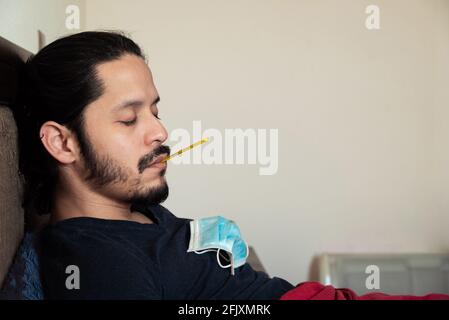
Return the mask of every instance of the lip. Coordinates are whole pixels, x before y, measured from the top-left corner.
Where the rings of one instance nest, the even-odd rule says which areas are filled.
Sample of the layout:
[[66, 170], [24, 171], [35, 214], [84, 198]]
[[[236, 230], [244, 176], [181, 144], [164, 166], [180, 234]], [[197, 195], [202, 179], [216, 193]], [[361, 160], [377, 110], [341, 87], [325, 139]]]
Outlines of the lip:
[[163, 168], [167, 166], [166, 162], [162, 162], [163, 159], [166, 158], [167, 154], [164, 154], [157, 156], [150, 164], [148, 167], [154, 167]]

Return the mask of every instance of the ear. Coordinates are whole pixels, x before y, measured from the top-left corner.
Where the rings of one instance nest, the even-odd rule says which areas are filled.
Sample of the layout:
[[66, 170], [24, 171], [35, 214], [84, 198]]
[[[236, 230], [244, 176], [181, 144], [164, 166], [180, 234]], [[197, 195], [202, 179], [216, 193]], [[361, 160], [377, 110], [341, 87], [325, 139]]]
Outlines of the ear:
[[52, 121], [47, 121], [41, 126], [40, 133], [40, 138], [44, 146], [49, 153], [58, 161], [63, 164], [68, 164], [78, 160], [78, 150], [74, 135], [66, 127], [61, 125], [56, 122]]

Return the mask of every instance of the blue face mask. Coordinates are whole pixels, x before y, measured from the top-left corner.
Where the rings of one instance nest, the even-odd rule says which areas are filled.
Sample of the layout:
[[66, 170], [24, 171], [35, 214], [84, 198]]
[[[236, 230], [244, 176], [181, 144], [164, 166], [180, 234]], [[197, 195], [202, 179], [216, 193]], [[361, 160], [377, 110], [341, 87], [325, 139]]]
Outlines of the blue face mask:
[[[211, 251], [216, 251], [218, 264], [223, 268], [231, 267], [231, 274], [234, 274], [234, 269], [244, 265], [248, 256], [249, 252], [247, 244], [241, 237], [239, 228], [235, 223], [220, 216], [216, 216], [194, 220], [190, 222], [191, 235], [189, 245], [187, 252], [193, 252], [200, 254]], [[222, 265], [220, 258], [220, 251], [224, 251], [228, 253], [229, 257], [228, 261], [230, 261], [229, 265]]]

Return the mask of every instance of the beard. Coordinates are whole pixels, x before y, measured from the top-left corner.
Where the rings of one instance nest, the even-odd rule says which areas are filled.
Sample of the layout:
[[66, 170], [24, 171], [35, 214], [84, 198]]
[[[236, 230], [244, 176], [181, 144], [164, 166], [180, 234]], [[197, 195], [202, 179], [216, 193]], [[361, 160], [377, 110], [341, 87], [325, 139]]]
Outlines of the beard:
[[[105, 156], [101, 156], [95, 151], [91, 142], [87, 136], [83, 127], [78, 132], [78, 139], [80, 147], [80, 151], [83, 158], [85, 167], [87, 174], [85, 181], [91, 184], [94, 189], [100, 189], [113, 184], [130, 182], [129, 190], [131, 194], [127, 196], [126, 201], [133, 203], [138, 202], [152, 204], [159, 204], [165, 201], [169, 194], [169, 189], [165, 177], [166, 169], [161, 170], [159, 174], [161, 178], [161, 183], [156, 186], [147, 187], [143, 186], [140, 179], [134, 179], [131, 183], [129, 175], [125, 169], [115, 162], [112, 158]], [[170, 147], [162, 145], [143, 157], [138, 164], [138, 170], [140, 174], [151, 162], [157, 156], [165, 153], [170, 155]]]

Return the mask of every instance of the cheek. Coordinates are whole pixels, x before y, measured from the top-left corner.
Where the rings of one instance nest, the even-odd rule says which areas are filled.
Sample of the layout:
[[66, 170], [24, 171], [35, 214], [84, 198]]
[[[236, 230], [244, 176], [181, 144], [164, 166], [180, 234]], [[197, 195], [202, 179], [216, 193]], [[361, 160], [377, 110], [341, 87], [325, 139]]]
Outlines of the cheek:
[[125, 167], [133, 173], [138, 173], [138, 163], [142, 155], [139, 155], [138, 148], [129, 137], [124, 137], [123, 135], [119, 135], [109, 135], [107, 140], [104, 144], [105, 152], [107, 152], [108, 156], [114, 159], [121, 167]]
[[143, 154], [140, 154], [139, 140], [137, 136], [132, 129], [118, 127], [113, 124], [106, 124], [98, 119], [96, 122], [93, 116], [88, 124], [92, 129], [89, 134], [94, 145], [94, 149], [101, 155], [105, 156], [113, 160], [114, 163], [124, 169], [129, 173], [136, 174], [138, 173], [138, 163]]
[[134, 130], [126, 128], [121, 128], [119, 124], [115, 123], [116, 119], [108, 119], [103, 116], [104, 113], [98, 112], [93, 112], [98, 109], [88, 109], [86, 116], [88, 120], [86, 121], [87, 127], [87, 133], [95, 151], [99, 155], [110, 158], [117, 165], [127, 170], [127, 171], [138, 172], [137, 166], [138, 162], [143, 155], [139, 153], [139, 140], [135, 133], [133, 136]]
[[115, 134], [117, 135], [111, 135], [109, 139], [109, 144], [110, 142], [111, 147], [125, 154], [131, 153], [134, 149], [133, 140], [128, 137], [123, 137], [125, 136], [121, 135]]

